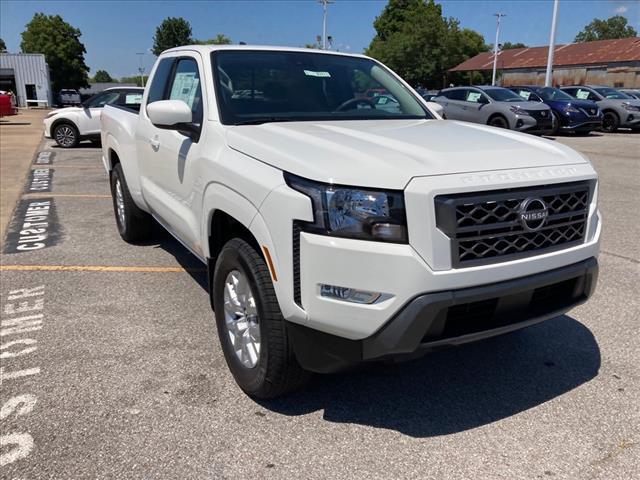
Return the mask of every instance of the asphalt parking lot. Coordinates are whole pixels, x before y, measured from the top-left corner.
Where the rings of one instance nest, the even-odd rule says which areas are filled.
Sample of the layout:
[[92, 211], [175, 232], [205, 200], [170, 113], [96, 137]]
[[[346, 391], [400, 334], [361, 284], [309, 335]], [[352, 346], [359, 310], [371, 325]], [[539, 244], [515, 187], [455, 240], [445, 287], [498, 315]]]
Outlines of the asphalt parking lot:
[[[65, 151], [44, 140], [37, 149], [23, 195], [13, 216], [3, 247], [0, 298], [2, 304], [0, 421], [3, 478], [268, 478], [633, 479], [640, 473], [640, 294], [640, 221], [640, 134], [620, 133], [556, 139], [589, 155], [600, 175], [599, 195], [604, 221], [599, 285], [593, 300], [564, 316], [517, 333], [434, 354], [407, 364], [370, 366], [354, 372], [316, 377], [307, 389], [284, 399], [259, 403], [245, 396], [236, 386], [226, 366], [217, 338], [202, 265], [175, 241], [158, 229], [154, 244], [129, 246], [117, 235], [109, 191], [98, 148], [88, 143]], [[47, 224], [46, 239], [19, 234], [26, 222]]]

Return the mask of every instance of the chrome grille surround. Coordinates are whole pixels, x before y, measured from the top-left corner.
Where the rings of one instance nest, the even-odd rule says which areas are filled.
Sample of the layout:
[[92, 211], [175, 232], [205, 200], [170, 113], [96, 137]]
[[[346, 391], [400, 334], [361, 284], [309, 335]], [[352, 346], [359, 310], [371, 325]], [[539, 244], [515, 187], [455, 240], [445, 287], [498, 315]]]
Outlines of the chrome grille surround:
[[[450, 238], [452, 267], [459, 268], [494, 263], [535, 255], [584, 243], [590, 202], [595, 186], [595, 180], [542, 186], [458, 194], [439, 195], [435, 197], [436, 226]], [[542, 227], [533, 231], [525, 228], [520, 217], [520, 209], [526, 199], [539, 198], [547, 205], [548, 215]]]

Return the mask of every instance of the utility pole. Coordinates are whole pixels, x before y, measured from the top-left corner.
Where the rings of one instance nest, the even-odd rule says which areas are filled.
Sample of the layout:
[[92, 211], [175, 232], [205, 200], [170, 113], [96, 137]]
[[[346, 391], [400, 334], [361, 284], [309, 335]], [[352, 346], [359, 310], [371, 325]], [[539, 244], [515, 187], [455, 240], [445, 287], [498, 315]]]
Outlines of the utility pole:
[[559, 0], [554, 0], [553, 12], [549, 44], [548, 56], [546, 73], [545, 78], [545, 86], [548, 87], [552, 86], [553, 64], [555, 45], [557, 18], [558, 8], [559, 4]]
[[326, 31], [327, 23], [327, 9], [329, 4], [333, 4], [335, 0], [317, 0], [318, 3], [322, 4], [323, 8], [323, 20], [322, 43], [322, 49], [325, 50], [327, 49], [327, 35]]
[[507, 16], [502, 13], [497, 13], [493, 15], [497, 17], [497, 24], [495, 41], [494, 48], [493, 70], [492, 77], [492, 85], [496, 85], [496, 77], [497, 61], [499, 45], [498, 43], [499, 39], [499, 34], [501, 17]]

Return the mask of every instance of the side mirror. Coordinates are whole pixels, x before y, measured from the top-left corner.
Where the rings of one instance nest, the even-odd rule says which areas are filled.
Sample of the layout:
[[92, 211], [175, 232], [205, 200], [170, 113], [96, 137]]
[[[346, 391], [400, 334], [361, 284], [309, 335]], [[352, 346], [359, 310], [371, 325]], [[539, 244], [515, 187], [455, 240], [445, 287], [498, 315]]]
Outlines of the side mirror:
[[435, 102], [429, 101], [425, 103], [427, 104], [427, 106], [431, 111], [435, 113], [440, 117], [442, 118], [444, 113], [444, 109], [443, 106]]
[[152, 124], [158, 128], [169, 130], [175, 130], [189, 137], [198, 140], [195, 137], [199, 136], [199, 126], [193, 123], [191, 108], [184, 102], [180, 100], [163, 100], [151, 103], [147, 105], [147, 113]]

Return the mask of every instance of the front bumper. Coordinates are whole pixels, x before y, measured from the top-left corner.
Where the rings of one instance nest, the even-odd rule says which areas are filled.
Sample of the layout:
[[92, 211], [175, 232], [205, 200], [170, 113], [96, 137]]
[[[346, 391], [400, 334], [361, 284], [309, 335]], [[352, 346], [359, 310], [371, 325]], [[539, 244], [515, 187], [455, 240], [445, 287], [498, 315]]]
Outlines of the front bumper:
[[640, 127], [640, 112], [630, 112], [626, 111], [620, 118], [620, 127]]
[[510, 332], [561, 315], [577, 305], [585, 302], [594, 292], [598, 274], [598, 264], [594, 257], [560, 268], [524, 277], [476, 287], [422, 294], [412, 299], [377, 332], [361, 340], [352, 340], [322, 332], [298, 324], [288, 323], [288, 330], [298, 362], [306, 369], [321, 373], [333, 372], [358, 363], [375, 360], [413, 358], [434, 349], [462, 344]]

